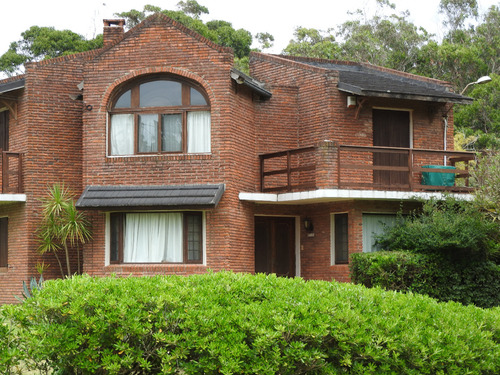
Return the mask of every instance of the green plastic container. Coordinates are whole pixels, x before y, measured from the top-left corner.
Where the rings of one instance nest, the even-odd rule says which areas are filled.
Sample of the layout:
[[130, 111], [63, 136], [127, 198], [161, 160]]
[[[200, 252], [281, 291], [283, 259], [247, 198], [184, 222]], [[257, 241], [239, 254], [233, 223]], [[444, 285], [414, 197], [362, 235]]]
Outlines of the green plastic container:
[[[441, 186], [454, 186], [455, 182], [455, 173], [431, 172], [422, 172], [422, 185]], [[456, 169], [455, 167], [451, 166], [427, 165], [422, 168], [439, 169]]]

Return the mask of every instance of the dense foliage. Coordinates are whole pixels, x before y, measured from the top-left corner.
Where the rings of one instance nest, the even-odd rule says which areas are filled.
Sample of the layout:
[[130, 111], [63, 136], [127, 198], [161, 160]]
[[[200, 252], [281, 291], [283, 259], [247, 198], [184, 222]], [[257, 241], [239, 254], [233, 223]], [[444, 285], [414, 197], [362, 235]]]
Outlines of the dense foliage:
[[364, 374], [393, 373], [418, 374], [457, 374], [470, 373], [497, 374], [500, 370], [500, 313], [498, 309], [486, 310], [454, 303], [443, 304], [424, 296], [395, 293], [348, 284], [280, 278], [273, 276], [224, 273], [188, 276], [161, 276], [142, 278], [94, 278], [78, 276], [69, 279], [45, 282], [45, 287], [21, 305], [3, 306], [0, 342], [0, 371], [6, 371], [6, 363], [22, 360], [26, 366], [39, 369], [52, 368], [62, 373], [137, 374], [197, 374], [333, 374], [337, 373]]
[[500, 248], [500, 228], [498, 223], [487, 219], [483, 213], [472, 203], [449, 197], [443, 200], [430, 199], [422, 203], [422, 208], [414, 211], [408, 215], [400, 216], [395, 226], [387, 227], [383, 235], [378, 237], [377, 242], [383, 250], [405, 250], [417, 253], [437, 254], [445, 256], [455, 260], [481, 260], [496, 259]]
[[490, 218], [477, 202], [463, 202], [449, 197], [443, 201], [429, 200], [423, 203], [422, 208], [404, 216], [400, 216], [394, 226], [385, 228], [384, 233], [376, 239], [383, 250], [387, 251], [369, 254], [353, 254], [350, 265], [352, 281], [370, 287], [378, 286], [388, 290], [409, 291], [428, 295], [443, 301], [453, 301], [485, 307], [500, 306], [500, 265], [499, 248], [500, 228], [498, 222]]
[[500, 266], [491, 261], [467, 260], [458, 261], [447, 256], [436, 254], [414, 253], [407, 251], [384, 251], [366, 254], [353, 254], [350, 263], [351, 277], [353, 282], [368, 287], [380, 287], [386, 290], [391, 290], [424, 294], [442, 301], [453, 301], [468, 305], [471, 304], [485, 308], [500, 306]]
[[21, 34], [22, 38], [16, 42], [12, 42], [7, 52], [0, 56], [0, 70], [9, 75], [15, 75], [21, 73], [23, 64], [33, 61], [38, 61], [65, 55], [88, 51], [102, 47], [103, 43], [102, 35], [90, 40], [86, 40], [83, 36], [68, 30], [56, 30], [52, 27], [43, 27], [33, 26]]

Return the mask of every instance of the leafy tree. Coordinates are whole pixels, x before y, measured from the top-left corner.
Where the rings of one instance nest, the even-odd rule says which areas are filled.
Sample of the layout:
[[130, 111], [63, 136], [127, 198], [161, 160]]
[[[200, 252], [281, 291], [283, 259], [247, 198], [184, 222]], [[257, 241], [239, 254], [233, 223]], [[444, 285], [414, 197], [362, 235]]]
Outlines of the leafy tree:
[[256, 38], [261, 46], [261, 49], [268, 49], [272, 47], [274, 43], [274, 36], [267, 32], [260, 32], [255, 35]]
[[[82, 212], [77, 211], [70, 191], [60, 184], [55, 184], [49, 190], [47, 196], [42, 199], [42, 220], [38, 232], [40, 244], [38, 250], [42, 254], [49, 252], [54, 254], [59, 265], [62, 276], [72, 274], [70, 263], [69, 247], [76, 247], [78, 261], [77, 272], [81, 274], [80, 254], [79, 245], [89, 242], [92, 238], [92, 233], [90, 227], [90, 223]], [[64, 271], [58, 253], [61, 248], [64, 250], [66, 269], [66, 274]]]
[[439, 6], [439, 12], [445, 15], [446, 19], [443, 24], [450, 28], [450, 33], [452, 34], [456, 31], [464, 28], [466, 20], [471, 17], [476, 18], [478, 17], [478, 7], [477, 0], [441, 0]]
[[[387, 17], [379, 16], [375, 16], [367, 21], [357, 20], [344, 22], [339, 29], [338, 35], [343, 41], [341, 45], [343, 59], [358, 61], [367, 61], [373, 64], [384, 66], [402, 71], [410, 71], [414, 70], [419, 50], [422, 46], [430, 40], [430, 34], [424, 29], [416, 26], [407, 20], [409, 13], [405, 12], [400, 15], [393, 14]], [[363, 13], [360, 13], [364, 19]]]
[[196, 19], [200, 18], [201, 14], [209, 14], [209, 11], [207, 7], [200, 5], [197, 1], [193, 0], [187, 0], [185, 1], [181, 1], [177, 3], [177, 5], [181, 11], [182, 11], [187, 15], [189, 15]]
[[459, 131], [463, 133], [465, 137], [474, 137], [475, 141], [472, 147], [477, 150], [492, 149], [500, 149], [500, 76], [495, 74], [491, 74], [492, 81], [486, 84], [475, 86], [469, 95], [475, 99], [473, 104], [458, 106], [455, 112], [455, 125]]
[[485, 153], [480, 156], [477, 165], [471, 172], [472, 182], [476, 188], [474, 192], [475, 203], [477, 208], [487, 213], [488, 216], [498, 223], [500, 219], [500, 153]]
[[180, 10], [162, 10], [161, 8], [148, 5], [145, 6], [143, 11], [132, 10], [128, 12], [117, 13], [115, 15], [126, 19], [127, 28], [133, 27], [153, 13], [157, 12], [161, 12], [212, 41], [220, 45], [233, 48], [236, 59], [242, 59], [250, 54], [250, 49], [253, 39], [249, 31], [242, 29], [234, 29], [231, 23], [226, 21], [218, 20], [209, 21], [205, 24], [200, 18], [201, 14], [208, 14], [209, 12], [207, 8], [199, 4], [194, 0], [189, 0], [185, 1], [180, 1], [177, 5]]
[[[295, 39], [290, 42], [283, 52], [292, 55], [315, 57], [330, 59], [337, 59], [366, 62], [404, 71], [413, 71], [419, 55], [419, 49], [430, 40], [430, 36], [425, 29], [416, 26], [407, 20], [409, 15], [406, 11], [400, 15], [392, 14], [388, 16], [379, 14], [369, 19], [364, 10], [358, 10], [353, 13], [354, 19], [348, 21], [339, 26], [334, 35], [332, 28], [325, 33], [315, 29], [297, 28], [295, 32]], [[394, 5], [385, 0], [378, 0], [378, 4], [381, 9], [389, 8], [394, 10]]]
[[482, 22], [475, 29], [473, 40], [474, 45], [480, 46], [476, 49], [482, 61], [487, 65], [486, 72], [482, 71], [475, 77], [473, 77], [471, 81], [483, 74], [495, 74], [500, 75], [500, 28], [497, 26], [500, 25], [500, 10], [498, 6], [492, 6], [484, 16]]
[[0, 57], [0, 70], [10, 75], [15, 75], [21, 73], [23, 64], [30, 61], [39, 61], [45, 59], [82, 52], [102, 47], [103, 40], [101, 35], [91, 40], [87, 40], [82, 36], [71, 31], [67, 30], [62, 31], [56, 30], [52, 27], [43, 27], [33, 26], [21, 34], [22, 39], [16, 42], [11, 43], [9, 50]]
[[291, 40], [283, 52], [286, 54], [296, 56], [302, 56], [327, 59], [338, 59], [340, 56], [340, 48], [330, 30], [323, 32], [313, 28], [297, 27], [294, 33], [295, 39]]
[[134, 27], [144, 20], [150, 15], [161, 11], [163, 10], [159, 7], [151, 5], [145, 5], [142, 12], [135, 9], [126, 12], [116, 13], [115, 12], [115, 16], [126, 19], [126, 25], [129, 30]]

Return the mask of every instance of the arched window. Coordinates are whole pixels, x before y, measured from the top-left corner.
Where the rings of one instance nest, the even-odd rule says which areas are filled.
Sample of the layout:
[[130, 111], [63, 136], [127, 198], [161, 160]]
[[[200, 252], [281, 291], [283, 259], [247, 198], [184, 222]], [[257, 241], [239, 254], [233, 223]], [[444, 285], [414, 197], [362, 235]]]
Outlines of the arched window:
[[110, 109], [108, 153], [113, 156], [143, 154], [186, 153], [211, 153], [211, 131], [210, 106], [207, 97], [201, 88], [185, 81], [168, 78], [159, 77], [136, 81], [124, 87], [117, 93]]

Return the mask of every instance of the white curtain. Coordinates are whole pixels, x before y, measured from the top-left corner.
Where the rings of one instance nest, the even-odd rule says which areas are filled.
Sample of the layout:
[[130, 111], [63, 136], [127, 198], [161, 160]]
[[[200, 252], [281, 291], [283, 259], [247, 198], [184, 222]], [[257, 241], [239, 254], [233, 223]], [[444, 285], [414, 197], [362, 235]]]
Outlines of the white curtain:
[[195, 112], [187, 112], [187, 153], [209, 153], [211, 150], [210, 143], [211, 145], [211, 126], [210, 111], [199, 111]]
[[158, 152], [158, 115], [154, 114], [150, 115], [139, 115], [138, 144], [138, 152]]
[[386, 214], [363, 214], [362, 218], [363, 244], [363, 252], [372, 252], [381, 250], [380, 247], [375, 245], [375, 237], [383, 233], [385, 226], [391, 227], [395, 224], [396, 220], [396, 215]]
[[111, 121], [110, 142], [111, 146], [110, 155], [130, 155], [134, 153], [134, 116], [131, 114], [116, 114], [111, 116]]
[[149, 263], [172, 262], [183, 262], [183, 226], [182, 213], [135, 213], [126, 215], [123, 256], [126, 263]]

